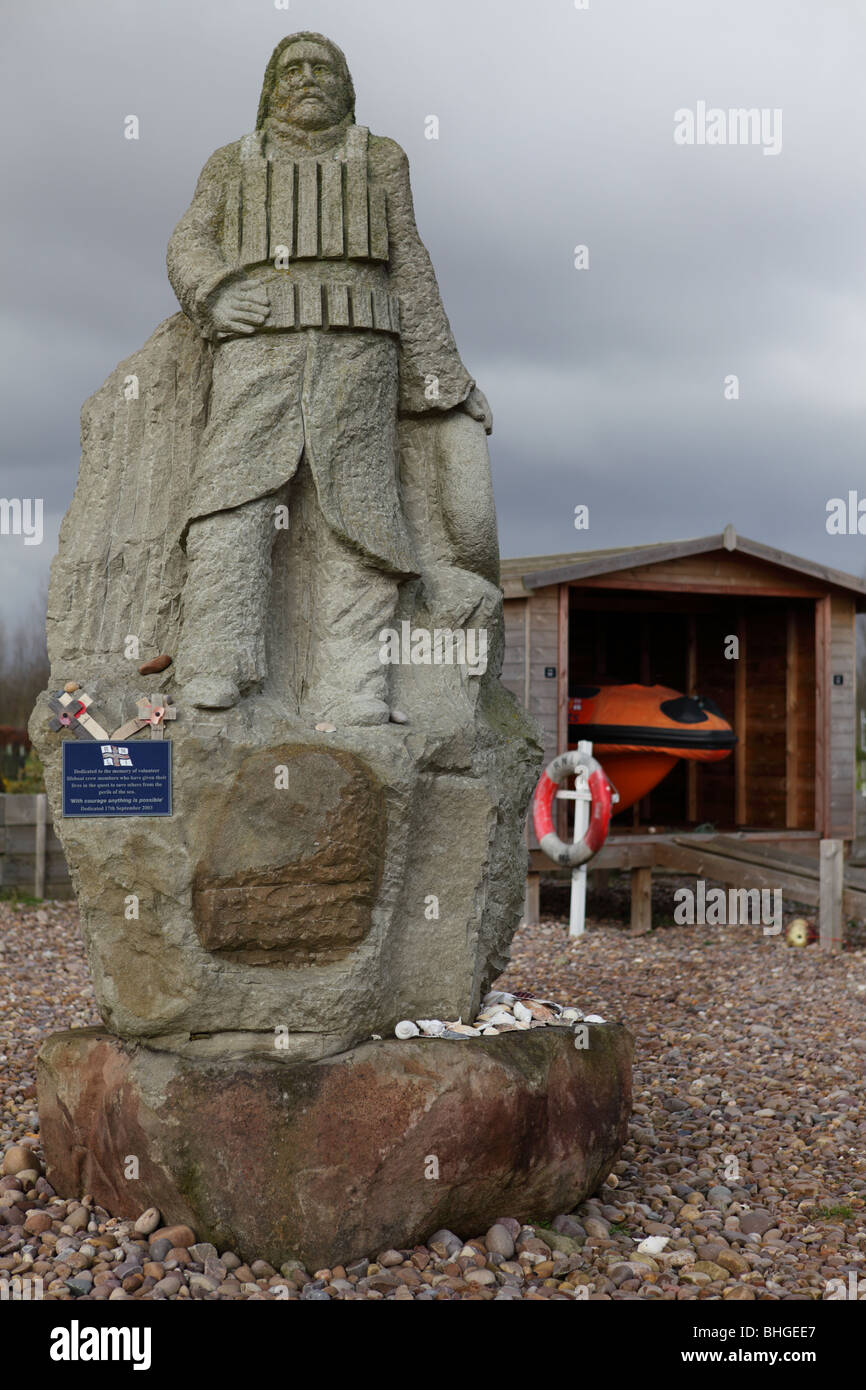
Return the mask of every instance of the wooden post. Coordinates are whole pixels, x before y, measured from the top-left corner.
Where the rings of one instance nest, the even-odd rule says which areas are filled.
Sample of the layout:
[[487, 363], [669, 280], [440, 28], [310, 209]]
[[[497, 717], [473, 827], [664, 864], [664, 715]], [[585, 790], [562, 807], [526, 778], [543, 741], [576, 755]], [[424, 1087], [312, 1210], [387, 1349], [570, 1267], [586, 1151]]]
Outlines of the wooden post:
[[[560, 798], [573, 800], [574, 844], [582, 839], [589, 827], [592, 798], [585, 769], [576, 773], [574, 792], [561, 791], [557, 794]], [[587, 864], [585, 863], [572, 869], [569, 920], [569, 937], [574, 938], [581, 936], [585, 930], [585, 916]], [[593, 743], [585, 740], [578, 740], [577, 750], [591, 756]]]
[[524, 915], [524, 923], [530, 925], [538, 923], [540, 915], [540, 873], [531, 871], [527, 873], [525, 892]]
[[734, 726], [738, 741], [735, 747], [735, 823], [739, 828], [747, 824], [748, 798], [747, 691], [747, 639], [745, 610], [740, 610], [737, 621], [738, 653], [735, 676], [735, 709]]
[[786, 827], [799, 828], [799, 796], [800, 774], [798, 759], [798, 731], [799, 713], [798, 690], [798, 634], [797, 611], [792, 605], [787, 612], [786, 677], [786, 768], [785, 773]]
[[45, 897], [47, 800], [46, 793], [36, 795], [34, 800], [35, 832], [34, 896], [39, 900]]
[[841, 950], [843, 945], [842, 901], [844, 877], [843, 840], [822, 839], [820, 843], [819, 922], [819, 945], [826, 950]]
[[643, 934], [651, 930], [652, 922], [652, 869], [648, 867], [631, 868], [631, 935]]

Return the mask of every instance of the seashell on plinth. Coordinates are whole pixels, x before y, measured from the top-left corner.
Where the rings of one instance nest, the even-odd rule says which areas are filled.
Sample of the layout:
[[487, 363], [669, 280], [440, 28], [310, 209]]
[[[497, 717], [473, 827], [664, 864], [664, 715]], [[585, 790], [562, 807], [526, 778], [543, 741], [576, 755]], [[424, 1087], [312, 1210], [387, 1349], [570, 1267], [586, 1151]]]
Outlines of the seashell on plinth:
[[433, 1019], [422, 1019], [417, 1021], [419, 1027], [421, 1031], [422, 1035], [430, 1037], [440, 1037], [444, 1033], [446, 1025], [441, 1020]]

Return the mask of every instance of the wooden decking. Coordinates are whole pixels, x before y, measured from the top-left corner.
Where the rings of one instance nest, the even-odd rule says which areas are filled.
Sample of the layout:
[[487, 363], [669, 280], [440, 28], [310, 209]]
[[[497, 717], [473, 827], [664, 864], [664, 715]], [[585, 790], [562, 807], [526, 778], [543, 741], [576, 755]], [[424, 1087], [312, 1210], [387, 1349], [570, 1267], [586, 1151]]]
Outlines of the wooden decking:
[[[844, 918], [866, 919], [866, 870], [845, 863], [842, 840], [822, 840], [810, 831], [781, 836], [767, 832], [745, 832], [727, 835], [680, 833], [613, 835], [588, 865], [588, 872], [629, 869], [632, 877], [631, 929], [637, 934], [651, 927], [651, 877], [653, 869], [697, 880], [711, 880], [744, 889], [779, 889], [785, 900], [819, 908], [821, 945], [827, 949], [840, 949], [844, 941]], [[527, 888], [526, 919], [538, 920], [540, 878], [564, 873], [537, 850], [531, 852]]]

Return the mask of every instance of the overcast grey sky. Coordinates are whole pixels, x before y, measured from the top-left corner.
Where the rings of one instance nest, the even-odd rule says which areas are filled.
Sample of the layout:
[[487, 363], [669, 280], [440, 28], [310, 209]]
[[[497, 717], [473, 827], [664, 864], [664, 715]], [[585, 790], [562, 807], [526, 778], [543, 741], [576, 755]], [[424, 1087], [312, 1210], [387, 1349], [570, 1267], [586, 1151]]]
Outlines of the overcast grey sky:
[[[0, 614], [25, 606], [47, 568], [76, 479], [80, 402], [177, 307], [163, 268], [165, 245], [210, 152], [253, 128], [263, 69], [274, 44], [287, 32], [310, 27], [334, 38], [346, 51], [358, 93], [357, 120], [401, 142], [410, 157], [419, 227], [432, 256], [462, 357], [491, 400], [496, 424], [491, 444], [503, 555], [540, 554], [713, 533], [731, 521], [742, 534], [856, 573], [866, 572], [866, 537], [827, 535], [826, 500], [857, 488], [865, 499], [866, 299], [862, 90], [866, 65], [866, 6], [859, 0], [590, 0], [587, 11], [566, 0], [289, 0], [288, 12], [265, 0], [2, 0], [2, 453], [0, 495], [46, 499], [44, 545], [25, 547], [21, 537], [0, 536]], [[674, 111], [710, 106], [781, 109], [782, 152], [766, 156], [759, 145], [675, 145]], [[590, 531], [574, 531], [574, 506], [590, 506]], [[124, 139], [124, 117], [140, 118], [140, 140]], [[589, 270], [573, 268], [577, 244], [589, 246]], [[740, 399], [725, 400], [724, 379], [738, 375]], [[439, 118], [439, 140], [425, 139], [427, 116]]]

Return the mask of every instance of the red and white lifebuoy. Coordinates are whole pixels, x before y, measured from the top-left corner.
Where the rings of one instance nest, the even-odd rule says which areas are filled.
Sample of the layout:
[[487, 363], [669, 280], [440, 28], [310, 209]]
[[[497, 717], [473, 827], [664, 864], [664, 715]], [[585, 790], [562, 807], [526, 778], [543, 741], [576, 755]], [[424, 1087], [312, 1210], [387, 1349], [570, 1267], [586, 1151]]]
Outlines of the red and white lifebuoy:
[[[533, 826], [541, 849], [553, 861], [566, 867], [576, 867], [586, 862], [597, 853], [604, 843], [608, 833], [611, 813], [612, 788], [602, 767], [590, 754], [579, 750], [569, 750], [555, 758], [541, 776], [533, 798]], [[570, 775], [574, 775], [581, 768], [586, 769], [588, 776], [588, 788], [592, 797], [589, 825], [582, 839], [570, 844], [563, 842], [555, 833], [553, 827], [553, 806], [558, 786]]]

